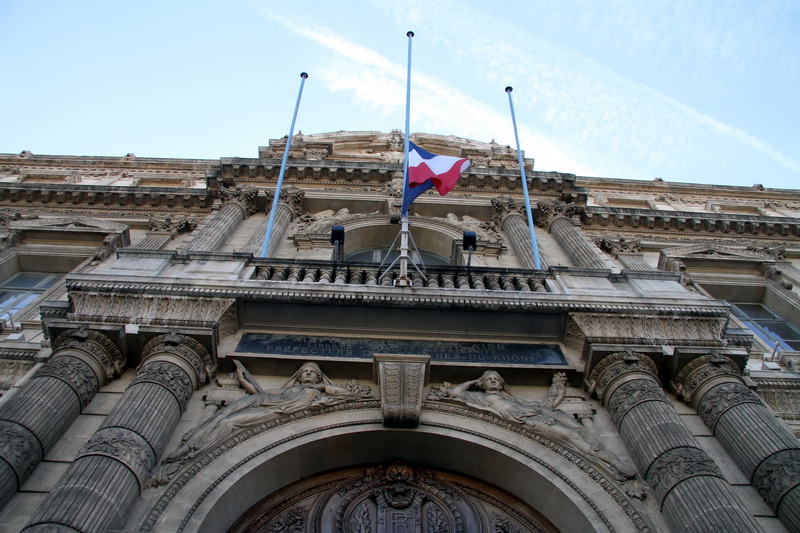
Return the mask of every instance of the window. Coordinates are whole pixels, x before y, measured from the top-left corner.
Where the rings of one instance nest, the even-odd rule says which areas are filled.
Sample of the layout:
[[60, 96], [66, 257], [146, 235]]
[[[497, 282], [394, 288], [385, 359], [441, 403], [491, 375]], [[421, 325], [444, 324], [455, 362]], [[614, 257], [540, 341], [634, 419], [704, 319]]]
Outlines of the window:
[[[379, 263], [383, 262], [388, 265], [399, 256], [399, 251], [386, 249], [373, 249], [351, 253], [346, 256], [346, 261], [357, 262], [370, 262]], [[427, 252], [423, 252], [415, 250], [409, 250], [409, 255], [412, 260], [418, 264], [421, 260], [423, 264], [430, 266], [441, 265], [449, 265], [450, 261], [437, 255]]]
[[40, 296], [45, 290], [53, 285], [61, 278], [61, 274], [33, 272], [19, 272], [0, 284], [0, 319], [13, 321], [13, 317]]
[[757, 336], [765, 342], [774, 352], [781, 351], [800, 351], [800, 331], [781, 318], [765, 305], [758, 303], [735, 303], [732, 307], [733, 314], [740, 320]]

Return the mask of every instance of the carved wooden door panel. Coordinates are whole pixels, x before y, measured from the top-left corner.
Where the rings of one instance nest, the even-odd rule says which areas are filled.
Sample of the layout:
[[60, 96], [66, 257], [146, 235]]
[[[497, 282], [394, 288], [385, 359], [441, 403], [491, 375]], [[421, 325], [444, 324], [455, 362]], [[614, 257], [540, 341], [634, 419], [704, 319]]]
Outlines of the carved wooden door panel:
[[299, 482], [267, 497], [252, 508], [230, 529], [230, 533], [552, 533], [558, 531], [543, 516], [506, 493], [482, 483], [455, 475], [411, 466], [397, 462], [393, 464], [355, 469], [326, 474]]

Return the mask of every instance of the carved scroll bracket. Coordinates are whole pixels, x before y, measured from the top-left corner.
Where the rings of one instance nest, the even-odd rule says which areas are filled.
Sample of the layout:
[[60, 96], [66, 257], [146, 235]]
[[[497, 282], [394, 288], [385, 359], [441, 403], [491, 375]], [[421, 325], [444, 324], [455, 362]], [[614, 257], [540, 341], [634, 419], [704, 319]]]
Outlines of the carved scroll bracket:
[[381, 392], [381, 404], [385, 426], [396, 427], [416, 427], [419, 423], [422, 405], [424, 387], [429, 377], [430, 357], [421, 355], [374, 354], [374, 380], [379, 384]]

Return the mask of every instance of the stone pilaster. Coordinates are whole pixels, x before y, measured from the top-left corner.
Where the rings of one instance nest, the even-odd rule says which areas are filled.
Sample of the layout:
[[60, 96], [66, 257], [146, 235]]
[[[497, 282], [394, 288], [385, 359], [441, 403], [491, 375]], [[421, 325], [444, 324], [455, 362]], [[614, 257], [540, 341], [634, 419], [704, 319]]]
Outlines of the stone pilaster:
[[199, 234], [192, 240], [187, 248], [187, 252], [214, 251], [220, 247], [236, 229], [241, 222], [256, 211], [254, 202], [258, 192], [257, 189], [243, 189], [238, 187], [234, 189], [221, 188], [220, 193], [223, 203], [217, 214], [201, 228]]
[[[530, 231], [523, 206], [518, 205], [514, 198], [504, 196], [492, 199], [492, 205], [494, 209], [496, 225], [508, 235], [512, 249], [519, 260], [522, 267], [528, 269], [535, 269], [533, 250], [531, 244]], [[539, 256], [541, 269], [546, 269], [551, 265], [536, 242]]]
[[[273, 229], [267, 254], [268, 258], [272, 255], [289, 226], [292, 220], [302, 212], [302, 203], [304, 196], [304, 191], [294, 186], [286, 186], [281, 191], [273, 223]], [[268, 192], [267, 219], [253, 234], [243, 251], [259, 256], [266, 233], [269, 216], [274, 198], [274, 192]]]
[[699, 443], [680, 419], [659, 383], [655, 364], [647, 356], [630, 352], [620, 352], [608, 356], [596, 364], [587, 381], [591, 391], [596, 393], [608, 410], [641, 475], [652, 487], [670, 530], [676, 532], [724, 532], [757, 531], [762, 530], [747, 511], [710, 456], [700, 448]]
[[25, 385], [0, 408], [0, 509], [4, 506], [39, 464], [100, 388], [117, 376], [126, 363], [124, 356], [112, 341], [103, 334], [82, 328], [62, 333], [54, 342], [53, 356]]
[[601, 256], [597, 247], [590, 243], [576, 226], [572, 222], [571, 218], [575, 212], [576, 208], [575, 204], [566, 204], [559, 202], [547, 202], [539, 201], [538, 206], [539, 215], [536, 220], [537, 225], [548, 230], [561, 246], [563, 250], [577, 266], [590, 268], [609, 269], [607, 265]]
[[603, 238], [596, 241], [597, 246], [602, 250], [611, 254], [622, 264], [624, 268], [631, 270], [654, 270], [654, 268], [645, 261], [640, 251], [641, 239], [629, 239], [624, 237], [620, 237], [615, 239], [609, 238]]
[[735, 363], [725, 356], [709, 355], [694, 359], [680, 371], [672, 382], [672, 386], [678, 396], [696, 409], [708, 427], [737, 464], [750, 479], [753, 485], [789, 531], [800, 532], [800, 441], [776, 417], [757, 395], [746, 386]]
[[193, 391], [207, 380], [213, 369], [213, 363], [207, 351], [194, 339], [177, 333], [155, 337], [143, 349], [142, 362], [133, 381], [99, 429], [79, 452], [77, 457], [33, 516], [24, 531], [29, 532], [59, 531], [102, 532], [121, 527], [144, 487], [149, 474], [170, 438]]

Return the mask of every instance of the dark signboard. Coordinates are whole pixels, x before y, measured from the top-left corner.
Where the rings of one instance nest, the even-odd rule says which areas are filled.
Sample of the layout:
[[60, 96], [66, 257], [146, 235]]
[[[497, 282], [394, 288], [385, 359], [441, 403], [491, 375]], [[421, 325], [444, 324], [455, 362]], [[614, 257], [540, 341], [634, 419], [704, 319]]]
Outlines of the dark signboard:
[[565, 358], [558, 345], [538, 344], [513, 344], [473, 342], [411, 341], [407, 340], [339, 338], [253, 333], [244, 333], [236, 349], [237, 352], [303, 357], [360, 358], [371, 359], [375, 353], [388, 354], [406, 354], [429, 355], [434, 362], [539, 365], [567, 365]]

